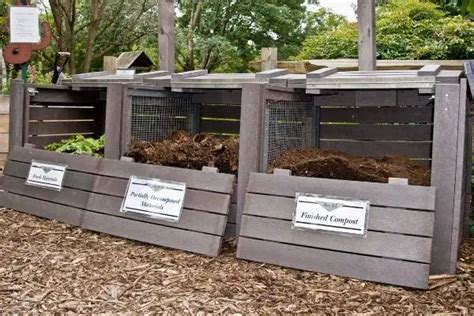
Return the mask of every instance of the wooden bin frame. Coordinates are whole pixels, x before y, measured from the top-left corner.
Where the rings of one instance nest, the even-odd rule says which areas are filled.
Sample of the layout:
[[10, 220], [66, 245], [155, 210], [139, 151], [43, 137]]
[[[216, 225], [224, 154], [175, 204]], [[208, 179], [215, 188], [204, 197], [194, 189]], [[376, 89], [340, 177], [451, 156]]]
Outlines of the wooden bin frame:
[[[470, 186], [471, 152], [471, 123], [469, 118], [470, 112], [467, 100], [467, 86], [465, 78], [456, 83], [450, 82], [436, 82], [435, 87], [434, 125], [433, 132], [431, 185], [437, 188], [435, 216], [435, 222], [430, 273], [434, 274], [447, 273], [455, 274], [460, 243], [467, 237], [468, 214], [470, 210], [471, 190]], [[312, 102], [312, 95], [306, 94], [304, 90], [269, 84], [248, 84], [243, 87], [242, 115], [239, 168], [238, 200], [244, 200], [250, 173], [255, 172], [263, 172], [262, 167], [264, 124], [264, 105], [266, 99]], [[240, 230], [243, 205], [239, 204], [237, 212], [237, 229]]]

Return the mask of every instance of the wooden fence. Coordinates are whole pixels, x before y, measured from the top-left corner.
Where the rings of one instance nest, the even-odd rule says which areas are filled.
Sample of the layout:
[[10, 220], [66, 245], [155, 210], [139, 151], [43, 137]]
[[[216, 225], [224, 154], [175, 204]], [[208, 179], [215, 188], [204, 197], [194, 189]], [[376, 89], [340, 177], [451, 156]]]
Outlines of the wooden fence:
[[[243, 215], [237, 253], [237, 257], [241, 258], [307, 270], [358, 278], [373, 281], [420, 288], [427, 288], [431, 257], [431, 246], [433, 233], [435, 200], [435, 188], [311, 178], [251, 173]], [[370, 200], [370, 209], [368, 217], [368, 232], [366, 238], [354, 238], [292, 229], [292, 218], [294, 210], [296, 192], [316, 192], [320, 194]]]
[[[36, 149], [13, 147], [6, 164], [4, 186], [6, 198], [5, 206], [38, 216], [57, 220], [91, 230], [168, 247], [214, 256], [218, 254], [225, 231], [235, 176], [216, 173], [148, 165], [122, 161], [63, 154]], [[184, 207], [179, 222], [175, 223], [119, 212], [129, 178], [133, 175], [138, 176], [159, 178], [163, 180], [185, 182], [187, 186]], [[60, 192], [24, 185], [32, 159], [54, 163], [66, 164], [67, 168], [63, 184], [63, 188]]]

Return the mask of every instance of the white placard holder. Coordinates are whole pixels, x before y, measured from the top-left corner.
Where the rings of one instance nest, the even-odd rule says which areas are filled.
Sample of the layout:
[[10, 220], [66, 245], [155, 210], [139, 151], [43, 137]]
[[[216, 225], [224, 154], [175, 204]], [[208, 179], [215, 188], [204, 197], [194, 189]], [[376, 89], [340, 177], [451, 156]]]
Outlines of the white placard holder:
[[30, 168], [26, 182], [26, 185], [34, 186], [57, 191], [61, 191], [65, 173], [67, 166], [63, 164], [60, 164], [37, 161], [38, 160], [32, 160]]
[[186, 188], [186, 184], [177, 182], [165, 181], [159, 179], [131, 176], [129, 180], [123, 203], [122, 202], [121, 212], [128, 212], [166, 221], [177, 222], [179, 221], [184, 203]]
[[370, 202], [366, 200], [360, 200], [303, 193], [296, 193], [296, 206], [293, 218], [293, 229], [312, 230], [355, 237], [365, 237], [367, 233], [368, 216], [370, 207]]

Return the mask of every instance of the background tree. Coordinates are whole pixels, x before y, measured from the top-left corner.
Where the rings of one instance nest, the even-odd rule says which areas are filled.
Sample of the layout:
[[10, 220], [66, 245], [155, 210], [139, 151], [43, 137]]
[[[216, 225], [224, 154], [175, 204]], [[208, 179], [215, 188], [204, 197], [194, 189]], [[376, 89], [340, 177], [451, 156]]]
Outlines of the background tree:
[[[433, 3], [417, 0], [393, 0], [384, 5], [380, 5], [377, 10], [377, 59], [474, 59], [474, 23], [464, 19], [460, 16], [448, 16], [444, 10]], [[350, 58], [357, 58], [357, 27], [356, 23], [343, 22], [335, 29], [318, 34], [309, 35], [305, 40], [301, 52], [298, 56], [299, 59]]]

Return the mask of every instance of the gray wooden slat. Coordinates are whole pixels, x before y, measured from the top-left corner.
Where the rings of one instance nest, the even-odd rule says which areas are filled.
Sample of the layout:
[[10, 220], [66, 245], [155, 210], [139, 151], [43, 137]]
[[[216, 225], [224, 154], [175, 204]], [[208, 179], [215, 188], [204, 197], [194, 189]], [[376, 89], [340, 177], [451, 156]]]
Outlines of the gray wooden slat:
[[433, 108], [429, 107], [409, 107], [405, 108], [394, 107], [390, 108], [321, 108], [321, 122], [348, 122], [371, 123], [433, 123]]
[[[369, 210], [368, 223], [368, 229], [371, 230], [430, 237], [433, 235], [434, 212], [420, 211], [401, 209], [377, 207], [372, 205]], [[247, 194], [245, 202], [244, 214], [249, 215], [273, 218], [292, 221], [295, 209], [295, 198], [272, 196], [253, 194]]]
[[436, 274], [450, 273], [453, 274], [456, 272], [456, 262], [451, 261], [452, 246], [454, 194], [456, 169], [457, 142], [458, 134], [457, 127], [459, 123], [459, 113], [460, 103], [459, 99], [460, 91], [460, 85], [456, 84], [436, 84], [436, 97], [434, 124], [433, 150], [431, 180], [431, 184], [437, 188], [436, 203], [435, 222], [433, 242], [431, 273]]
[[261, 80], [265, 80], [265, 81], [273, 77], [277, 77], [279, 76], [288, 74], [290, 72], [286, 69], [270, 69], [272, 70], [267, 70], [259, 72], [255, 74], [256, 79]]
[[234, 134], [238, 134], [240, 130], [240, 121], [231, 121], [215, 120], [211, 120], [201, 119], [201, 133], [213, 133]]
[[96, 231], [148, 243], [202, 254], [210, 256], [217, 256], [220, 248], [222, 238], [221, 237], [189, 231], [185, 231], [167, 227], [111, 216], [89, 212], [85, 214], [82, 227], [89, 230]]
[[432, 132], [433, 126], [428, 124], [418, 125], [386, 125], [362, 124], [358, 125], [340, 124], [322, 124], [320, 127], [320, 138], [325, 139], [337, 139], [360, 140], [365, 140], [410, 141], [432, 141]]
[[200, 70], [196, 70], [179, 73], [173, 73], [172, 76], [172, 81], [178, 81], [196, 77], [207, 75], [208, 71], [207, 69], [198, 69]]
[[377, 256], [388, 258], [427, 263], [431, 261], [431, 238], [427, 237], [420, 237], [369, 231], [365, 238], [356, 238], [340, 236], [317, 232], [292, 229], [292, 225], [291, 221], [281, 220], [269, 218], [261, 218], [245, 215], [242, 219], [241, 229], [239, 235], [241, 237], [245, 237], [284, 243], [315, 248], [346, 252], [357, 254]]
[[43, 150], [15, 147], [10, 154], [9, 159], [29, 163], [33, 159], [46, 161], [66, 164], [69, 170], [81, 171], [93, 173], [99, 169], [98, 165], [100, 164], [100, 175], [125, 179], [129, 179], [129, 175], [143, 176], [172, 181], [185, 182], [188, 188], [231, 194], [233, 191], [234, 181], [235, 177], [233, 175], [204, 173], [201, 171], [136, 163], [130, 163], [119, 161], [67, 154], [62, 154]]
[[354, 141], [332, 140], [320, 140], [320, 148], [323, 149], [337, 150], [347, 152], [356, 155], [375, 157], [393, 155], [405, 156], [409, 158], [423, 158], [427, 159], [431, 158], [431, 149], [432, 145], [431, 142], [400, 142], [378, 141]]
[[231, 194], [233, 190], [233, 185], [235, 177], [232, 175], [218, 173], [214, 174], [204, 173], [201, 171], [170, 167], [151, 165], [136, 163], [129, 163], [121, 161], [117, 161], [106, 159], [102, 165], [99, 173], [100, 175], [120, 178], [128, 179], [131, 174], [138, 176], [144, 176], [152, 178], [157, 178], [170, 181], [185, 182], [188, 188]]
[[382, 91], [374, 90], [355, 90], [355, 106], [373, 106], [377, 107], [381, 106], [392, 107], [397, 106], [397, 90], [380, 90]]
[[323, 78], [330, 75], [334, 74], [338, 72], [338, 69], [336, 68], [322, 68], [315, 71], [310, 72], [307, 74], [307, 78]]
[[23, 162], [30, 163], [32, 159], [44, 161], [48, 162], [66, 164], [69, 170], [73, 170], [86, 172], [93, 173], [98, 169], [98, 165], [101, 161], [101, 159], [85, 156], [81, 156], [69, 154], [65, 154], [59, 153], [38, 149], [26, 148], [18, 147], [14, 147], [9, 154], [9, 160], [18, 161]]
[[60, 105], [67, 104], [73, 104], [77, 106], [83, 105], [88, 106], [92, 105], [98, 98], [98, 91], [75, 91], [60, 89], [44, 89], [38, 88], [38, 93], [31, 97], [31, 104], [56, 104]]
[[433, 97], [432, 93], [428, 94], [420, 94], [418, 89], [403, 89], [401, 90], [397, 90], [397, 105], [400, 106], [426, 106], [431, 103], [432, 103], [432, 97]]
[[248, 193], [255, 193], [291, 197], [295, 197], [295, 192], [304, 193], [318, 193], [318, 194], [370, 200], [372, 205], [427, 210], [434, 210], [435, 202], [435, 187], [408, 186], [354, 181], [311, 178], [291, 176], [284, 177], [266, 174], [251, 173], [248, 188]]
[[[241, 103], [242, 91], [241, 89], [224, 89], [226, 90], [218, 89], [206, 89], [204, 90], [200, 90], [196, 93], [192, 94], [192, 99], [193, 103], [203, 103], [203, 108], [206, 107], [206, 104], [218, 104], [216, 105], [222, 104], [229, 105], [240, 106]], [[240, 110], [239, 115], [240, 117]]]
[[31, 197], [17, 195], [9, 192], [10, 193], [6, 193], [7, 197], [5, 205], [7, 207], [36, 216], [49, 219], [54, 219], [70, 225], [80, 226], [84, 213], [85, 212], [74, 207], [70, 207], [36, 199]]
[[240, 106], [219, 105], [215, 105], [205, 104], [201, 107], [201, 117], [206, 118], [216, 118], [235, 119], [239, 120], [241, 115], [241, 111]]
[[64, 121], [62, 122], [30, 122], [30, 126], [29, 131], [30, 135], [40, 135], [63, 134], [83, 133], [92, 132], [96, 132], [97, 128], [98, 122], [94, 121]]
[[225, 230], [227, 220], [226, 216], [204, 212], [197, 211], [184, 208], [182, 211], [179, 222], [175, 223], [151, 218], [134, 214], [130, 212], [124, 213], [120, 212], [120, 210], [123, 198], [91, 193], [88, 201], [87, 208], [88, 210], [108, 215], [126, 218], [156, 224], [162, 226], [170, 227], [199, 232], [215, 235], [222, 236]]
[[[128, 183], [128, 179], [121, 179], [97, 176], [89, 173], [78, 172], [67, 170], [64, 177], [63, 187], [113, 196], [122, 198], [125, 194], [125, 191]], [[231, 197], [227, 194], [222, 194], [211, 192], [193, 190], [188, 188], [186, 192], [184, 207], [191, 209], [223, 214], [227, 214]], [[11, 176], [26, 180], [29, 170], [31, 164], [16, 162], [11, 160], [6, 162], [5, 174]]]
[[27, 196], [33, 198], [56, 203], [77, 208], [86, 209], [89, 196], [88, 192], [65, 188], [60, 191], [46, 190], [46, 189], [33, 186], [29, 186], [25, 184], [25, 180], [8, 176], [5, 179], [5, 190], [11, 193]]
[[441, 70], [441, 65], [438, 65], [433, 64], [429, 65], [426, 65], [422, 67], [422, 68], [418, 70], [418, 76], [436, 76]]
[[364, 279], [366, 280], [424, 289], [428, 287], [429, 268], [429, 264], [411, 262], [343, 253], [331, 251], [313, 249], [306, 247], [301, 247], [272, 242], [251, 239], [241, 237], [238, 244], [237, 255], [238, 258], [257, 261], [289, 267], [329, 274], [334, 274], [347, 277]]
[[94, 119], [94, 113], [93, 109], [89, 108], [66, 108], [44, 107], [30, 107], [29, 111], [30, 111], [29, 119], [32, 120], [75, 120], [90, 119]]

